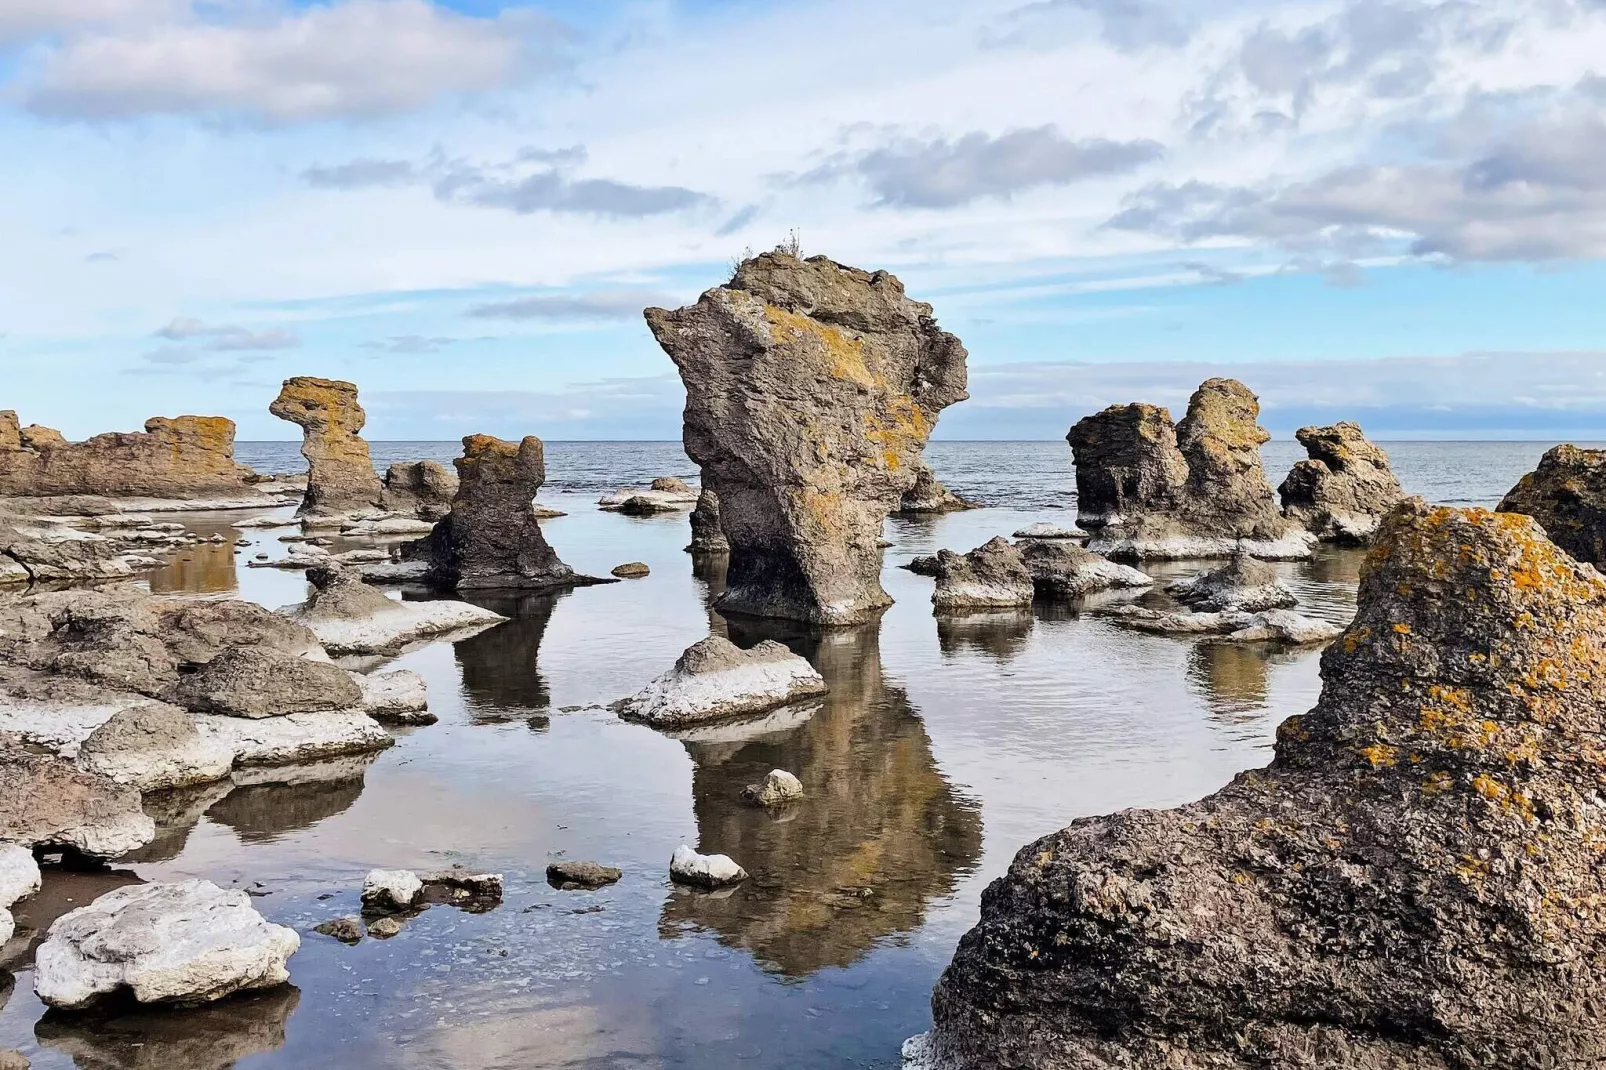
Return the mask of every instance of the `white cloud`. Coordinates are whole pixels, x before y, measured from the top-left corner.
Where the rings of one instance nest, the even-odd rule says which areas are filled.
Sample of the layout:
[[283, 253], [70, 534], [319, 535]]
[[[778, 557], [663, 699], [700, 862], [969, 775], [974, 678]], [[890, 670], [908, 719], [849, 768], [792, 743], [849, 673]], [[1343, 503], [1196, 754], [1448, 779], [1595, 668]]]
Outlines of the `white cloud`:
[[640, 321], [644, 309], [651, 307], [675, 307], [681, 303], [673, 297], [660, 291], [629, 290], [568, 294], [536, 295], [477, 306], [468, 314], [482, 318], [528, 320], [615, 320]]
[[0, 43], [24, 41], [34, 37], [79, 31], [89, 27], [134, 23], [169, 17], [188, 8], [187, 0], [0, 0]]
[[205, 348], [215, 352], [239, 352], [286, 349], [298, 346], [300, 342], [293, 333], [283, 329], [253, 330], [237, 325], [208, 325], [194, 318], [180, 317], [154, 332], [154, 336], [172, 342], [204, 340]]

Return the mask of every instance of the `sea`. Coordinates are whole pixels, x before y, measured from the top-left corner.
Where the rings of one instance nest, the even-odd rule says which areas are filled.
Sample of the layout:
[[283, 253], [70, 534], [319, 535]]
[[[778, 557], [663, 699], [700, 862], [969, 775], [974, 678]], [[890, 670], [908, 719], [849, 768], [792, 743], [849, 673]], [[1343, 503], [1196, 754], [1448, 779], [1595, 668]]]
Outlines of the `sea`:
[[[896, 566], [939, 547], [963, 550], [1041, 519], [1066, 523], [1076, 505], [1069, 448], [1062, 442], [936, 442], [927, 454], [941, 480], [987, 508], [935, 517], [888, 519], [884, 585], [896, 602], [876, 624], [827, 632], [723, 619], [713, 607], [723, 585], [722, 565], [686, 554], [686, 514], [636, 519], [596, 509], [599, 494], [663, 475], [697, 476], [677, 442], [548, 442], [545, 500], [568, 514], [542, 523], [548, 541], [578, 571], [600, 576], [626, 560], [648, 564], [647, 578], [560, 592], [470, 596], [512, 619], [482, 634], [351, 667], [413, 670], [425, 676], [439, 724], [396, 731], [397, 745], [372, 757], [239, 774], [234, 781], [145, 800], [160, 829], [156, 842], [102, 870], [47, 873], [43, 892], [16, 905], [17, 935], [0, 950], [0, 1047], [22, 1050], [36, 1070], [459, 1070], [898, 1067], [901, 1041], [929, 1028], [931, 988], [979, 911], [983, 891], [1027, 845], [1081, 816], [1193, 801], [1268, 760], [1277, 723], [1312, 706], [1321, 687], [1318, 651], [1215, 645], [1124, 631], [1086, 607], [1056, 605], [955, 617], [933, 615], [930, 581]], [[192, 1010], [112, 1008], [93, 1016], [48, 1013], [32, 992], [32, 956], [53, 919], [119, 884], [195, 877], [246, 890], [262, 915], [301, 934], [290, 985]], [[622, 721], [607, 707], [671, 667], [683, 648], [713, 632], [745, 644], [774, 637], [812, 660], [831, 687], [826, 698], [753, 722], [669, 734]], [[369, 868], [436, 869], [454, 865], [504, 874], [504, 902], [483, 914], [438, 905], [407, 921], [400, 935], [347, 946], [313, 931], [320, 922], [354, 913]], [[1537, 461], [1548, 443], [1387, 442], [1406, 490], [1441, 503], [1491, 505]], [[258, 555], [285, 556], [284, 529], [251, 529], [248, 546], [194, 546], [146, 581], [152, 591], [183, 597], [243, 597], [277, 608], [306, 597], [300, 573], [247, 567]], [[1307, 612], [1341, 623], [1352, 614], [1362, 553], [1325, 547], [1310, 561], [1277, 565]], [[679, 843], [732, 856], [752, 877], [736, 888], [711, 894], [671, 885], [667, 860]], [[622, 881], [596, 892], [558, 890], [543, 876], [551, 859], [592, 859], [624, 870]], [[798, 775], [808, 797], [778, 814], [744, 804], [740, 790], [777, 767]], [[238, 459], [264, 472], [302, 469], [295, 443], [240, 443]], [[374, 442], [374, 462], [455, 457], [453, 443]], [[195, 532], [239, 537], [238, 513], [182, 516]], [[1273, 483], [1301, 455], [1296, 443], [1274, 440], [1263, 451]], [[1204, 564], [1151, 565], [1158, 580], [1184, 577]]]

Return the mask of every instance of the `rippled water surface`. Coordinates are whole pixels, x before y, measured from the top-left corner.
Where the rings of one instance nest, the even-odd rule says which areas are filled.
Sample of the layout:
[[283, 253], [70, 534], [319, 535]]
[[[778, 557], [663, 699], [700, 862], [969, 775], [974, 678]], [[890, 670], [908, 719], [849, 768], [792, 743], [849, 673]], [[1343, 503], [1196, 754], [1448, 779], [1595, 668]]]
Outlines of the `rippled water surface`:
[[[381, 754], [148, 801], [163, 830], [156, 842], [105, 873], [48, 875], [44, 893], [17, 906], [19, 934], [0, 956], [18, 976], [0, 1017], [0, 1047], [20, 1047], [39, 1068], [197, 1070], [217, 1068], [895, 1067], [901, 1040], [928, 1027], [928, 996], [957, 939], [975, 920], [981, 891], [1022, 845], [1083, 815], [1193, 800], [1268, 757], [1275, 722], [1312, 704], [1319, 686], [1316, 653], [1214, 646], [1125, 632], [1066, 606], [957, 618], [932, 616], [929, 581], [894, 566], [941, 546], [963, 550], [1073, 505], [1067, 447], [1058, 443], [934, 444], [929, 456], [945, 481], [995, 507], [935, 519], [889, 520], [885, 587], [898, 600], [878, 625], [823, 634], [780, 626], [727, 624], [708, 608], [723, 582], [718, 565], [687, 556], [685, 515], [639, 520], [595, 510], [597, 490], [695, 470], [674, 444], [551, 444], [547, 500], [571, 514], [544, 523], [548, 539], [577, 570], [600, 575], [627, 559], [649, 563], [649, 578], [555, 594], [483, 598], [513, 621], [463, 642], [433, 644], [394, 661], [427, 677], [438, 725], [400, 732], [399, 745]], [[291, 987], [193, 1012], [127, 1013], [90, 1020], [46, 1014], [31, 992], [30, 947], [53, 918], [122, 882], [195, 876], [249, 889], [263, 914], [303, 933]], [[811, 659], [831, 684], [828, 698], [746, 726], [706, 728], [679, 740], [617, 719], [601, 705], [637, 690], [712, 628], [744, 644], [776, 637]], [[399, 937], [348, 947], [310, 931], [318, 922], [356, 911], [363, 872], [372, 867], [438, 868], [456, 862], [506, 874], [506, 901], [483, 915], [436, 906], [409, 922]], [[1439, 500], [1491, 502], [1538, 458], [1539, 444], [1390, 444], [1407, 488]], [[238, 595], [278, 607], [304, 596], [300, 574], [242, 567], [257, 551], [284, 552], [271, 529], [238, 557], [230, 547], [197, 546], [150, 580], [155, 591]], [[1311, 611], [1340, 621], [1352, 612], [1358, 553], [1326, 550], [1311, 562], [1279, 566]], [[734, 856], [753, 878], [730, 892], [707, 894], [671, 887], [666, 861], [679, 842]], [[620, 884], [594, 893], [556, 891], [543, 880], [548, 860], [591, 857], [626, 871]], [[781, 816], [743, 806], [739, 790], [775, 766], [798, 774], [809, 799]], [[264, 470], [299, 468], [293, 446], [244, 443], [240, 459]], [[450, 445], [375, 443], [376, 461], [453, 456]], [[1296, 451], [1280, 442], [1266, 448], [1268, 471], [1285, 471]], [[201, 532], [226, 531], [238, 514], [188, 517]], [[1199, 565], [1164, 565], [1155, 574], [1181, 577]]]

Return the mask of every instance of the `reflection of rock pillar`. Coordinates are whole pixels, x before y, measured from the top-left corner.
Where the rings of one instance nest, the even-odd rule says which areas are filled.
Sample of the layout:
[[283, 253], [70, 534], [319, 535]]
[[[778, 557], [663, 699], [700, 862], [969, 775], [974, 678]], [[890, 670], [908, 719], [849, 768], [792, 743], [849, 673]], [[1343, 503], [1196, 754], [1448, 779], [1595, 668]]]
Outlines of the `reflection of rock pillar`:
[[505, 623], [453, 644], [455, 656], [461, 668], [464, 689], [474, 709], [495, 709], [502, 718], [521, 711], [541, 712], [550, 708], [550, 695], [547, 682], [538, 669], [539, 650], [556, 605], [570, 593], [565, 589], [517, 594], [472, 593], [471, 602], [509, 618]]
[[1187, 678], [1205, 698], [1213, 714], [1228, 719], [1239, 719], [1245, 714], [1261, 711], [1266, 705], [1269, 693], [1269, 652], [1258, 644], [1195, 643], [1188, 655]]
[[[794, 976], [852, 963], [886, 936], [918, 928], [929, 900], [953, 892], [961, 872], [974, 865], [982, 847], [978, 804], [959, 795], [936, 767], [924, 726], [903, 691], [883, 680], [876, 626], [823, 633], [745, 622], [732, 625], [733, 636], [743, 646], [767, 637], [785, 641], [814, 662], [831, 687], [820, 711], [798, 728], [734, 744], [685, 744], [695, 763], [693, 794], [702, 850], [729, 853], [755, 877], [725, 899], [699, 894], [678, 894], [666, 904], [663, 923], [666, 934], [688, 921], [714, 929], [724, 942], [749, 949], [758, 959]], [[739, 793], [774, 767], [789, 770], [802, 780], [808, 797], [777, 814], [743, 803]]]
[[35, 1034], [41, 1045], [65, 1053], [78, 1067], [142, 1067], [193, 1070], [227, 1070], [248, 1057], [275, 1051], [284, 1046], [286, 1026], [299, 1001], [300, 990], [286, 983], [259, 993], [246, 994], [176, 1013], [166, 1007], [117, 1008], [104, 1014], [48, 1012], [35, 1026]]

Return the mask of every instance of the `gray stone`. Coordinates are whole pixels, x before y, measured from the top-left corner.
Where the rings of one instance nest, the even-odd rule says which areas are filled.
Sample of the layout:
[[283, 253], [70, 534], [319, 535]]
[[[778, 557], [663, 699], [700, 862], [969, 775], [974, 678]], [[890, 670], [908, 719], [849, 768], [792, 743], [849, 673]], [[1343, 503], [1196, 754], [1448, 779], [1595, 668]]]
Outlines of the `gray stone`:
[[641, 578], [651, 574], [648, 566], [641, 562], [629, 562], [620, 565], [611, 570], [611, 575], [621, 578]]
[[189, 709], [205, 713], [255, 718], [362, 708], [363, 690], [345, 670], [327, 661], [316, 661], [261, 648], [241, 647], [227, 650], [201, 669], [181, 679], [177, 689], [178, 701]]
[[623, 871], [592, 861], [578, 861], [560, 860], [548, 864], [545, 874], [549, 883], [562, 890], [577, 889], [594, 889], [615, 883], [621, 879]]
[[1087, 550], [1067, 538], [1023, 540], [1017, 548], [1038, 597], [1049, 599], [1077, 599], [1106, 590], [1125, 590], [1140, 591], [1152, 586], [1155, 580], [1139, 570], [1110, 560]]
[[155, 836], [154, 822], [142, 811], [139, 791], [78, 768], [62, 759], [25, 753], [0, 745], [0, 800], [0, 840], [32, 847], [66, 848], [92, 858], [114, 859], [149, 843]]
[[1534, 518], [1556, 544], [1578, 559], [1606, 569], [1606, 451], [1560, 444], [1545, 453], [1535, 471], [1524, 476], [1504, 498], [1498, 507], [1500, 511], [1523, 514]]
[[686, 550], [695, 554], [727, 554], [731, 548], [721, 526], [718, 494], [709, 486], [706, 475], [697, 502], [690, 516], [692, 539]]
[[1171, 583], [1165, 588], [1176, 600], [1201, 612], [1239, 611], [1252, 613], [1265, 610], [1290, 608], [1298, 604], [1298, 598], [1279, 578], [1274, 566], [1240, 553], [1226, 564], [1191, 578]]
[[917, 466], [915, 483], [901, 498], [897, 512], [904, 514], [940, 514], [977, 508], [977, 504], [969, 501], [952, 492], [938, 480], [927, 462], [921, 457]]
[[437, 600], [404, 602], [389, 599], [380, 591], [364, 582], [358, 572], [327, 562], [308, 569], [307, 577], [314, 590], [305, 604], [282, 611], [306, 626], [332, 655], [395, 653], [413, 642], [450, 634], [464, 636], [506, 620], [500, 614], [460, 601]]
[[637, 694], [616, 704], [615, 709], [624, 717], [660, 727], [673, 727], [750, 715], [824, 694], [827, 690], [823, 679], [808, 662], [780, 643], [766, 640], [745, 651], [721, 636], [711, 636], [686, 649], [670, 672], [663, 674]]
[[935, 563], [936, 587], [932, 596], [933, 605], [938, 612], [961, 612], [966, 610], [1031, 606], [1034, 595], [1034, 584], [1020, 553], [1008, 540], [1000, 536], [963, 555], [945, 549], [938, 552]]
[[1323, 540], [1356, 545], [1368, 544], [1383, 516], [1405, 496], [1384, 450], [1367, 439], [1359, 426], [1347, 421], [1326, 427], [1302, 427], [1295, 434], [1310, 458], [1296, 463], [1278, 490], [1285, 514]]
[[421, 904], [423, 899], [423, 883], [415, 872], [404, 870], [390, 870], [374, 869], [365, 876], [361, 897], [364, 910], [370, 912], [391, 912], [407, 910]]
[[748, 874], [743, 868], [726, 855], [701, 855], [687, 845], [682, 844], [674, 851], [670, 865], [670, 877], [675, 882], [710, 889], [722, 888], [736, 884], [748, 879]]
[[367, 934], [377, 939], [389, 939], [399, 934], [405, 926], [405, 922], [403, 918], [395, 916], [384, 916], [372, 920], [367, 927]]
[[346, 916], [323, 922], [313, 928], [315, 932], [328, 936], [348, 945], [354, 945], [360, 942], [364, 934], [364, 927], [361, 919], [356, 916]]
[[96, 729], [80, 745], [76, 759], [80, 769], [147, 792], [213, 782], [228, 777], [236, 756], [233, 746], [200, 732], [191, 713], [165, 703], [147, 702], [121, 710]]
[[804, 787], [795, 775], [784, 770], [776, 769], [770, 771], [760, 783], [749, 785], [743, 790], [743, 798], [754, 804], [767, 807], [777, 807], [804, 798]]
[[436, 461], [395, 462], [390, 465], [383, 479], [385, 507], [394, 512], [410, 513], [423, 520], [438, 521], [449, 512], [458, 488], [458, 478]]

